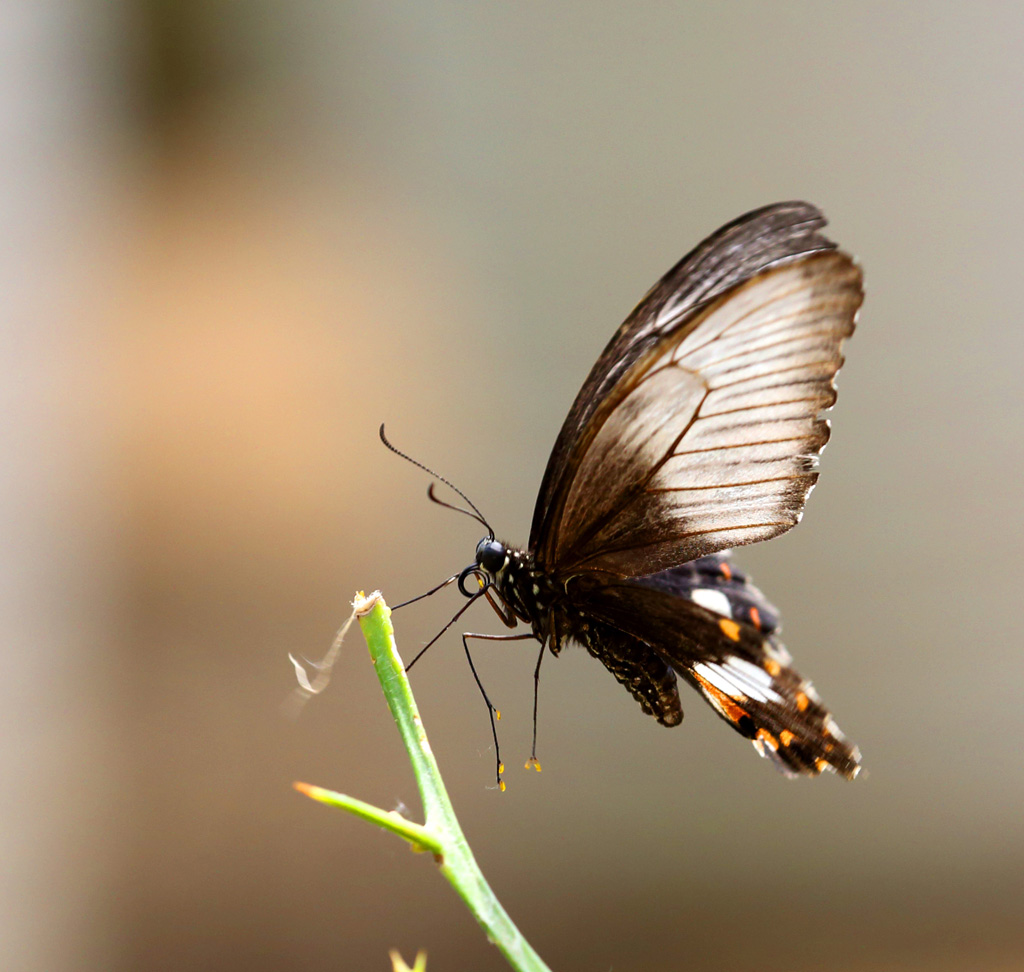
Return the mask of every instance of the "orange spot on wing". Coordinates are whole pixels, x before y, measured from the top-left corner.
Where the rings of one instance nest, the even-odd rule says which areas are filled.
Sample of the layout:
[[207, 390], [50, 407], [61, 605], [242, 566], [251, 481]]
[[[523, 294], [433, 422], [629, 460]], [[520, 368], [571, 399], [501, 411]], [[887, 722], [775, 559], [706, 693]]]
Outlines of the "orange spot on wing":
[[770, 733], [766, 730], [762, 728], [757, 731], [756, 738], [770, 747], [773, 751], [777, 751], [778, 747], [778, 740]]
[[829, 765], [827, 761], [823, 758], [817, 758], [815, 761], [815, 767], [818, 772], [824, 771]]
[[724, 561], [720, 566], [720, 571], [722, 576], [727, 580], [731, 580], [732, 576], [732, 572], [731, 568], [729, 564]]
[[730, 619], [721, 618], [718, 623], [721, 630], [728, 638], [734, 641], [739, 641], [740, 637], [740, 628], [738, 624]]
[[780, 741], [782, 745], [788, 747], [795, 737], [791, 731], [787, 730], [783, 730], [780, 734]]
[[806, 710], [808, 707], [809, 702], [808, 697], [804, 692], [797, 693], [795, 698], [798, 709], [802, 712]]
[[761, 621], [759, 612], [756, 607], [750, 607], [750, 618], [753, 625], [760, 630], [761, 626]]
[[773, 659], [769, 658], [765, 661], [764, 666], [765, 670], [773, 677], [778, 676], [781, 671], [781, 665]]
[[743, 718], [750, 715], [722, 691], [695, 672], [692, 673], [700, 685], [703, 692], [719, 712], [733, 723], [737, 723]]

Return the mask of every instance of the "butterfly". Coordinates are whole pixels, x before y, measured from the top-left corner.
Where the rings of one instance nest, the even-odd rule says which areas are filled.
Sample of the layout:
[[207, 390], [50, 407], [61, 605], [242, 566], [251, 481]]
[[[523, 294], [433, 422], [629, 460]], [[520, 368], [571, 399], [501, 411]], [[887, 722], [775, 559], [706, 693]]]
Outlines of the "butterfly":
[[[730, 548], [778, 536], [799, 522], [831, 427], [821, 414], [836, 402], [835, 380], [864, 295], [858, 264], [820, 232], [827, 221], [819, 210], [806, 202], [786, 202], [755, 210], [720, 228], [681, 260], [650, 290], [614, 335], [587, 377], [559, 433], [543, 476], [526, 549], [498, 540], [484, 517], [461, 491], [474, 516], [489, 531], [477, 546], [473, 563], [430, 593], [454, 581], [472, 603], [484, 596], [509, 629], [525, 623], [527, 634], [463, 636], [471, 667], [467, 638], [540, 641], [534, 686], [546, 650], [555, 656], [572, 641], [598, 659], [652, 717], [667, 727], [682, 722], [678, 681], [692, 685], [721, 718], [787, 775], [837, 773], [852, 780], [860, 769], [860, 751], [846, 740], [810, 683], [794, 670], [791, 657], [779, 639], [779, 614], [731, 559]], [[491, 714], [492, 733], [496, 712], [477, 678]], [[503, 770], [494, 733], [499, 787]], [[535, 692], [533, 765], [537, 768]]]

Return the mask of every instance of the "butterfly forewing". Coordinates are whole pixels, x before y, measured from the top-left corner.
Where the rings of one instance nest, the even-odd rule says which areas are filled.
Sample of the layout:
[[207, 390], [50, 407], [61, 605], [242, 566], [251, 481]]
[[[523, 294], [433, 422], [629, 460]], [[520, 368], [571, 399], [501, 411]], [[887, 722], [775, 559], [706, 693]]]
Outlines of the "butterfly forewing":
[[561, 517], [567, 485], [595, 430], [592, 418], [628, 371], [667, 335], [676, 331], [694, 312], [738, 284], [779, 263], [816, 252], [834, 250], [836, 245], [819, 232], [827, 221], [818, 209], [807, 202], [786, 202], [753, 211], [722, 227], [687, 254], [649, 291], [612, 338], [594, 366], [574, 402], [557, 439], [543, 478], [534, 514], [530, 548], [542, 563], [549, 553], [545, 542]]
[[824, 252], [793, 260], [763, 272], [716, 299], [665, 336], [622, 377], [592, 417], [588, 448], [575, 456], [575, 468], [563, 473], [562, 515], [538, 549], [543, 561], [560, 574], [594, 571], [625, 577], [654, 573], [727, 547], [770, 538], [794, 526], [816, 477], [815, 459], [829, 438], [829, 427], [819, 414], [834, 403], [833, 378], [843, 362], [840, 345], [851, 333], [862, 297], [860, 273], [853, 261], [841, 252]]

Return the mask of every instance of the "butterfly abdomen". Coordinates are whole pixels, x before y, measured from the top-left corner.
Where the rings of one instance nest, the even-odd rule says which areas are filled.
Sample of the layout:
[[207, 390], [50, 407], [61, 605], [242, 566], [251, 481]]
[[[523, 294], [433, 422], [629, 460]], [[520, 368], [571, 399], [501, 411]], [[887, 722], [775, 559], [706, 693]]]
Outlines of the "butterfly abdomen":
[[509, 547], [506, 567], [494, 578], [501, 597], [513, 610], [518, 618], [531, 626], [536, 637], [557, 657], [566, 641], [572, 641], [582, 646], [603, 664], [640, 704], [644, 712], [654, 716], [662, 725], [673, 726], [682, 722], [683, 714], [678, 695], [676, 676], [671, 666], [644, 643], [581, 611], [575, 606], [564, 588], [536, 566], [528, 552]]
[[608, 624], [579, 611], [566, 602], [560, 605], [556, 613], [557, 622], [564, 632], [564, 637], [579, 644], [603, 664], [639, 703], [644, 712], [655, 717], [661, 724], [670, 727], [677, 725], [683, 720], [683, 712], [678, 693], [676, 675], [671, 666], [646, 644]]

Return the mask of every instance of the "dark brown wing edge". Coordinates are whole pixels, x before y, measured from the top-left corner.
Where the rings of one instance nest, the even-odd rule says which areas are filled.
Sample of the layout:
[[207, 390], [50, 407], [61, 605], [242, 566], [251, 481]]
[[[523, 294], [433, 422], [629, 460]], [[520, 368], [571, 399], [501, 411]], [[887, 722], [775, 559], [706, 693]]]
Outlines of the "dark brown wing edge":
[[[591, 370], [569, 412], [550, 455], [536, 503], [530, 537], [530, 550], [538, 554], [551, 517], [561, 506], [555, 500], [570, 478], [566, 473], [589, 419], [619, 378], [657, 341], [683, 324], [692, 311], [772, 265], [817, 251], [834, 249], [837, 245], [818, 232], [827, 222], [822, 212], [810, 203], [795, 201], [774, 204], [749, 212], [719, 229], [682, 258], [645, 296], [614, 335]], [[674, 305], [670, 320], [659, 322], [659, 315], [670, 302]]]

